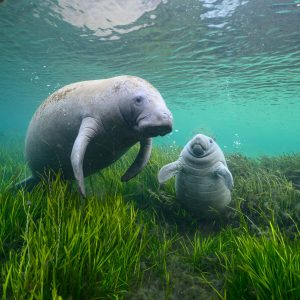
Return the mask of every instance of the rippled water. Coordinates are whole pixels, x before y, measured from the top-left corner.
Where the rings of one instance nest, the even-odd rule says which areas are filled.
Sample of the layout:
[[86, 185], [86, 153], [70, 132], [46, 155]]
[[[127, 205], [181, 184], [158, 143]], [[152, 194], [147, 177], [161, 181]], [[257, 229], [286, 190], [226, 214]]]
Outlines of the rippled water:
[[252, 0], [105, 0], [10, 1], [0, 2], [0, 135], [5, 136], [15, 135], [24, 136], [30, 118], [42, 100], [58, 88], [75, 81], [105, 78], [123, 74], [140, 76], [150, 81], [162, 94], [175, 117], [173, 134], [155, 140], [159, 143], [184, 145], [196, 132], [202, 132], [215, 137], [222, 148], [229, 152], [237, 151], [249, 155], [300, 152], [300, 5], [300, 1]]

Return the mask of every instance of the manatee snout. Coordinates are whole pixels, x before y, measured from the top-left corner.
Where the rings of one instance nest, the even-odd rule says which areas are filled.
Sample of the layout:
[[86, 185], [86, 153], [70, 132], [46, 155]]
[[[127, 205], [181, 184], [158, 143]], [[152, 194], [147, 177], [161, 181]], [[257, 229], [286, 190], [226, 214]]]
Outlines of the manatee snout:
[[193, 145], [192, 149], [193, 155], [198, 157], [202, 156], [205, 152], [205, 150], [202, 146], [201, 144], [197, 144]]
[[200, 157], [204, 155], [209, 148], [210, 147], [209, 145], [213, 142], [211, 138], [204, 136], [206, 135], [198, 134], [191, 140], [189, 148], [190, 148], [189, 150], [190, 154], [196, 157]]
[[173, 117], [170, 111], [154, 111], [154, 112], [150, 114], [141, 120], [139, 125], [139, 129], [142, 134], [146, 136], [159, 136], [157, 135], [163, 136], [171, 132], [172, 131], [173, 121]]

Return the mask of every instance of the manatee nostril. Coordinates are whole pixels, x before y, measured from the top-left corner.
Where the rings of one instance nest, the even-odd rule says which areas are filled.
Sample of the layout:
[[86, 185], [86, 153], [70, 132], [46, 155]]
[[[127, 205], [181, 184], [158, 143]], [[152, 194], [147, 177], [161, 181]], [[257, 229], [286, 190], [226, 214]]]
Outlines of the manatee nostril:
[[162, 114], [162, 118], [166, 120], [167, 119], [172, 119], [172, 115], [170, 113], [164, 112]]

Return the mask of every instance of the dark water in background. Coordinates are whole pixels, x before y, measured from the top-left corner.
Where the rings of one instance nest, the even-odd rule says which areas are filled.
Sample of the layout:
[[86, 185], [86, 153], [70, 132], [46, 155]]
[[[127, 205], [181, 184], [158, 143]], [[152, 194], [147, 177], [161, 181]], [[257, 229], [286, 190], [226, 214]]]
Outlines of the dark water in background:
[[43, 99], [55, 90], [69, 83], [84, 80], [105, 78], [123, 74], [140, 76], [148, 80], [161, 92], [175, 118], [173, 134], [155, 140], [160, 143], [184, 145], [195, 133], [201, 132], [214, 136], [221, 147], [228, 152], [238, 151], [247, 155], [300, 153], [300, 10], [299, 1], [269, 0], [115, 0], [98, 1], [94, 0], [46, 0], [34, 1], [8, 0], [0, 3], [0, 136], [24, 136], [31, 116]]

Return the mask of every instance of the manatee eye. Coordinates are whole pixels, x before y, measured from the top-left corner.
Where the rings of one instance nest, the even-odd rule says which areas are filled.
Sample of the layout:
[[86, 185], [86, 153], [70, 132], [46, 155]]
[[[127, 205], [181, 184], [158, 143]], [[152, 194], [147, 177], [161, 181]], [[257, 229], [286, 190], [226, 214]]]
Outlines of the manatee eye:
[[208, 140], [210, 141], [208, 142], [213, 143], [213, 140], [211, 139]]
[[135, 98], [134, 99], [135, 104], [139, 105], [143, 102], [144, 98], [142, 96], [138, 96]]

